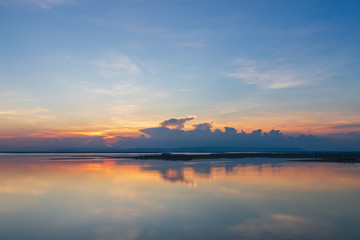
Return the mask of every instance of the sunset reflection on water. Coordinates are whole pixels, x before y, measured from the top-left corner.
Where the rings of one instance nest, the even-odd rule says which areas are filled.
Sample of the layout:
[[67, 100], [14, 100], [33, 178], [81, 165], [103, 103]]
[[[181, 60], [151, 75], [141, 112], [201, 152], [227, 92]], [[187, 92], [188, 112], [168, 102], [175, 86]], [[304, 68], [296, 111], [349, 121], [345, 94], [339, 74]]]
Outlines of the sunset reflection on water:
[[299, 163], [273, 159], [252, 159], [202, 160], [186, 162], [178, 162], [155, 160], [143, 160], [115, 159], [101, 157], [73, 159], [69, 156], [29, 155], [5, 155], [0, 157], [0, 239], [226, 239], [353, 239], [360, 238], [358, 227], [360, 221], [358, 204], [360, 197], [360, 164], [316, 163]]

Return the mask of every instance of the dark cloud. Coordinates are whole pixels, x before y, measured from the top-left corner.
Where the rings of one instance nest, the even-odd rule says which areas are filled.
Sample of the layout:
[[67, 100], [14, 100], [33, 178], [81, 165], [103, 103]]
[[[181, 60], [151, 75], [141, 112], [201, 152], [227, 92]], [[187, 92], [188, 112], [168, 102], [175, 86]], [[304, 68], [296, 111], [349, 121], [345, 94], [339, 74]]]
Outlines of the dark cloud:
[[207, 131], [212, 131], [210, 130], [212, 127], [212, 123], [202, 123], [198, 124], [192, 126], [196, 129], [194, 130]]
[[[225, 134], [232, 135], [233, 135], [237, 134], [237, 130], [234, 128], [230, 127], [226, 127], [224, 128], [225, 130]], [[221, 130], [217, 129], [219, 134], [220, 132], [221, 134]]]
[[161, 123], [160, 124], [161, 127], [170, 127], [178, 129], [182, 129], [184, 128], [184, 124], [188, 121], [190, 121], [194, 119], [195, 118], [191, 117], [189, 118], [182, 118], [176, 119], [178, 118], [174, 118], [167, 120], [166, 120]]
[[225, 127], [223, 131], [219, 129], [212, 130], [212, 123], [202, 123], [193, 125], [194, 129], [186, 131], [182, 129], [163, 127], [149, 128], [140, 130], [144, 135], [139, 138], [132, 138], [128, 139], [120, 138], [115, 147], [122, 148], [178, 148], [183, 147], [185, 148], [210, 146], [217, 147], [216, 149], [228, 149], [232, 148], [243, 149], [276, 149], [296, 149], [321, 151], [360, 150], [359, 138], [357, 134], [347, 134], [347, 139], [339, 139], [328, 137], [322, 137], [311, 135], [288, 136], [283, 134], [280, 130], [272, 130], [268, 132], [264, 132], [260, 129], [247, 133], [243, 131], [238, 132], [235, 128], [229, 127]]
[[49, 151], [66, 150], [64, 149], [72, 150], [81, 148], [96, 149], [106, 148], [105, 140], [100, 136], [95, 137], [77, 137], [55, 138], [20, 138], [0, 139], [0, 151], [16, 150], [19, 149], [26, 151]]
[[308, 150], [319, 149], [324, 149], [329, 139], [318, 137], [311, 135], [301, 135], [297, 137], [286, 136], [281, 133], [280, 130], [272, 130], [269, 132], [264, 132], [260, 129], [247, 133], [243, 131], [239, 132], [234, 128], [230, 127], [225, 127], [223, 131], [219, 129], [212, 130], [212, 123], [201, 123], [193, 125], [194, 129], [186, 131], [181, 129], [172, 129], [165, 127], [150, 128], [139, 130], [146, 135], [139, 138], [124, 138], [120, 137], [118, 142], [115, 145], [115, 147], [122, 148], [168, 148], [191, 147], [202, 147], [206, 146], [227, 147], [263, 149], [268, 148], [280, 149], [281, 148], [289, 148], [296, 149], [303, 148]]
[[340, 125], [336, 125], [331, 128], [337, 129], [352, 128], [360, 128], [360, 124], [344, 124]]
[[118, 136], [116, 141], [107, 142], [102, 136], [92, 137], [54, 138], [24, 138], [0, 139], [0, 151], [14, 151], [18, 150], [27, 151], [54, 151], [61, 150], [102, 151], [118, 151], [128, 149], [144, 149], [151, 148], [155, 149], [194, 148], [210, 149], [208, 151], [236, 151], [240, 150], [249, 151], [268, 151], [287, 150], [292, 149], [296, 150], [325, 151], [360, 151], [360, 131], [348, 132], [329, 135], [326, 137], [322, 137], [311, 135], [288, 136], [283, 134], [280, 130], [272, 130], [268, 132], [263, 132], [261, 128], [248, 133], [243, 131], [238, 131], [234, 128], [225, 126], [224, 130], [218, 129], [212, 129], [212, 123], [201, 123], [193, 125], [193, 129], [189, 130], [183, 130], [184, 123], [194, 118], [185, 118], [179, 119], [173, 118], [160, 123], [160, 127], [148, 128], [140, 130], [143, 134], [139, 137], [128, 137]]

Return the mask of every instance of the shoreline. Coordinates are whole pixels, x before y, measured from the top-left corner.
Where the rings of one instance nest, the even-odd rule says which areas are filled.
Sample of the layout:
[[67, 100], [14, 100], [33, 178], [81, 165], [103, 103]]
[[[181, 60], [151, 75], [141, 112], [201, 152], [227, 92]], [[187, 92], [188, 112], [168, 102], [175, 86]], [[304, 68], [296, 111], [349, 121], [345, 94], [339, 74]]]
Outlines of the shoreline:
[[221, 153], [199, 154], [181, 154], [164, 153], [160, 154], [147, 155], [133, 156], [128, 156], [124, 158], [129, 158], [143, 160], [157, 159], [160, 160], [185, 161], [189, 161], [199, 159], [222, 159], [251, 158], [280, 158], [289, 159], [288, 161], [316, 162], [330, 162], [353, 163], [360, 163], [360, 153]]

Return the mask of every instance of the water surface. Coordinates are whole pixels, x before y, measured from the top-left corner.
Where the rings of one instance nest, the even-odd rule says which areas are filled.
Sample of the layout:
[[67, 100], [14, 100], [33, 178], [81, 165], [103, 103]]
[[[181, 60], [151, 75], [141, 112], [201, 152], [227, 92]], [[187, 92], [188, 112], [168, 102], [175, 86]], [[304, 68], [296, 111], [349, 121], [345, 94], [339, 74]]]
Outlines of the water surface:
[[288, 162], [282, 159], [223, 159], [180, 162], [149, 160], [114, 159], [103, 157], [97, 157], [73, 159], [68, 155], [31, 155], [0, 155], [0, 239], [54, 239], [94, 239], [98, 240], [119, 239], [360, 239], [360, 164], [318, 163]]

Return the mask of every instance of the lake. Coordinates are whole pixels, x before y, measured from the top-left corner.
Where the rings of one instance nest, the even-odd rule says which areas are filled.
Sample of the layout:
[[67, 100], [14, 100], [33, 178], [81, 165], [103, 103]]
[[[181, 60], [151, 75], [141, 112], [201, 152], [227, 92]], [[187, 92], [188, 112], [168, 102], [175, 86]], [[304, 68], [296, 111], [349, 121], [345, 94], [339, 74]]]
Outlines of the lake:
[[96, 155], [56, 154], [2, 154], [0, 158], [0, 240], [22, 239], [51, 240], [75, 239], [79, 240], [142, 239], [301, 239], [360, 239], [360, 164], [292, 162], [281, 159], [258, 158], [179, 161], [116, 159]]

